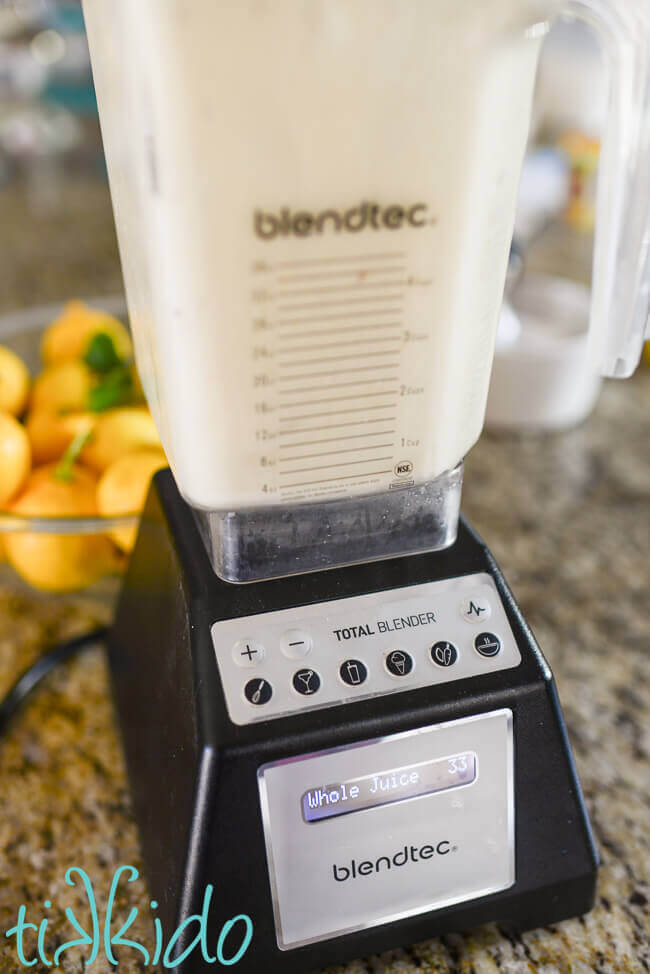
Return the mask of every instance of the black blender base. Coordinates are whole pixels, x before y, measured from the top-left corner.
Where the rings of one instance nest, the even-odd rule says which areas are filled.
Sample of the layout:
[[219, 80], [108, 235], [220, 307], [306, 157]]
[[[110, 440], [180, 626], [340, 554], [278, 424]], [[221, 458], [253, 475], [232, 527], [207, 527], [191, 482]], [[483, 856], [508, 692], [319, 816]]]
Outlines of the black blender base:
[[[201, 912], [206, 886], [214, 886], [209, 922], [212, 955], [223, 924], [237, 914], [248, 914], [255, 926], [251, 944], [235, 968], [241, 972], [308, 972], [318, 968], [490, 922], [521, 931], [588, 912], [595, 895], [597, 858], [552, 677], [489, 551], [463, 521], [455, 545], [444, 551], [245, 585], [227, 584], [214, 575], [190, 511], [181, 498], [168, 470], [155, 476], [122, 593], [110, 642], [111, 669], [133, 800], [149, 884], [167, 938], [186, 916]], [[278, 949], [257, 783], [257, 768], [269, 762], [505, 708], [513, 712], [514, 748], [516, 881], [508, 890], [291, 950]], [[210, 633], [215, 621], [475, 573], [488, 572], [497, 586], [522, 659], [519, 666], [498, 672], [239, 726], [229, 720]], [[185, 974], [212, 969], [197, 947], [177, 969]], [[197, 934], [193, 927], [179, 951]], [[232, 954], [238, 945], [227, 941]]]

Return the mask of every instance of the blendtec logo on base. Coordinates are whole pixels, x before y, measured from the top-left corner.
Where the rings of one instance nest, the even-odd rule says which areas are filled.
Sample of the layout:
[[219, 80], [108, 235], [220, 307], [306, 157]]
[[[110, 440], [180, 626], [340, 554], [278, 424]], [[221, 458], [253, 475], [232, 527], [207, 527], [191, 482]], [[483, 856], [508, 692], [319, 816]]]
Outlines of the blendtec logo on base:
[[270, 240], [280, 236], [293, 236], [303, 237], [326, 232], [347, 232], [356, 233], [365, 229], [378, 230], [384, 229], [395, 230], [407, 227], [421, 228], [432, 222], [427, 215], [428, 205], [422, 202], [405, 206], [395, 205], [382, 206], [375, 202], [362, 201], [360, 204], [345, 210], [327, 209], [317, 212], [302, 210], [294, 212], [286, 206], [277, 213], [266, 212], [259, 209], [254, 211], [253, 220], [255, 234], [261, 239]]
[[420, 863], [433, 857], [446, 855], [451, 852], [456, 851], [457, 847], [452, 845], [449, 840], [443, 840], [435, 844], [426, 844], [420, 847], [406, 845], [391, 856], [387, 855], [381, 856], [375, 860], [365, 860], [358, 862], [354, 858], [344, 865], [332, 864], [333, 878], [338, 882], [343, 882], [404, 866], [410, 863]]

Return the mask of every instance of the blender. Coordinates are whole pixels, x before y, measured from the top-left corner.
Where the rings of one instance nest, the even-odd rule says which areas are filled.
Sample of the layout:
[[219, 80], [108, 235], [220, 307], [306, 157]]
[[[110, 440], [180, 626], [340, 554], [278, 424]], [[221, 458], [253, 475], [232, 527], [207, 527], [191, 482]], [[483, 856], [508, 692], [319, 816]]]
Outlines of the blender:
[[650, 279], [650, 18], [645, 4], [619, 0], [408, 0], [250, 0], [215, 2], [85, 0], [84, 7], [138, 367], [171, 466], [152, 485], [109, 643], [114, 690], [149, 880], [164, 928], [180, 930], [174, 945], [179, 970], [200, 971], [210, 964], [203, 934], [206, 889], [215, 924], [231, 920], [227, 959], [241, 970], [302, 971], [489, 921], [524, 930], [585, 912], [593, 901], [597, 859], [551, 672], [490, 552], [459, 514], [463, 458], [481, 432], [539, 48], [552, 18], [564, 10], [598, 28], [610, 62], [609, 124], [602, 156], [592, 318], [592, 358], [603, 373], [622, 376], [635, 368], [645, 333]]

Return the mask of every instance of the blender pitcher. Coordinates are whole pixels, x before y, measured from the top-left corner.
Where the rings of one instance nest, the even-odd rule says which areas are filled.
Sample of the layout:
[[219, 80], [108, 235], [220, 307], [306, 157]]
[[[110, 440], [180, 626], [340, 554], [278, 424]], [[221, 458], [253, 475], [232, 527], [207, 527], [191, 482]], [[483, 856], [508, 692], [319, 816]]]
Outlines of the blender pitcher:
[[448, 546], [456, 539], [463, 458], [481, 432], [539, 50], [551, 19], [563, 12], [590, 21], [601, 34], [610, 69], [609, 123], [601, 157], [592, 319], [593, 362], [607, 375], [628, 375], [638, 359], [646, 324], [650, 283], [650, 10], [644, 0], [309, 0], [214, 2], [83, 0], [136, 354], [147, 397], [180, 492], [194, 510], [216, 572], [230, 581], [246, 581]]

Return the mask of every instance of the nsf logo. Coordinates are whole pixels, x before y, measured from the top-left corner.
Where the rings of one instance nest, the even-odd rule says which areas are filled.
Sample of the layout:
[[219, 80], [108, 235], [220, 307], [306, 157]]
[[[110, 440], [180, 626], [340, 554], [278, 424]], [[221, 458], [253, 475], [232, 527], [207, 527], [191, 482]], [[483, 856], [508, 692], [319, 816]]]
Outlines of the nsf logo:
[[413, 472], [413, 462], [406, 460], [397, 463], [394, 468], [394, 472], [397, 477], [405, 477], [409, 475]]

